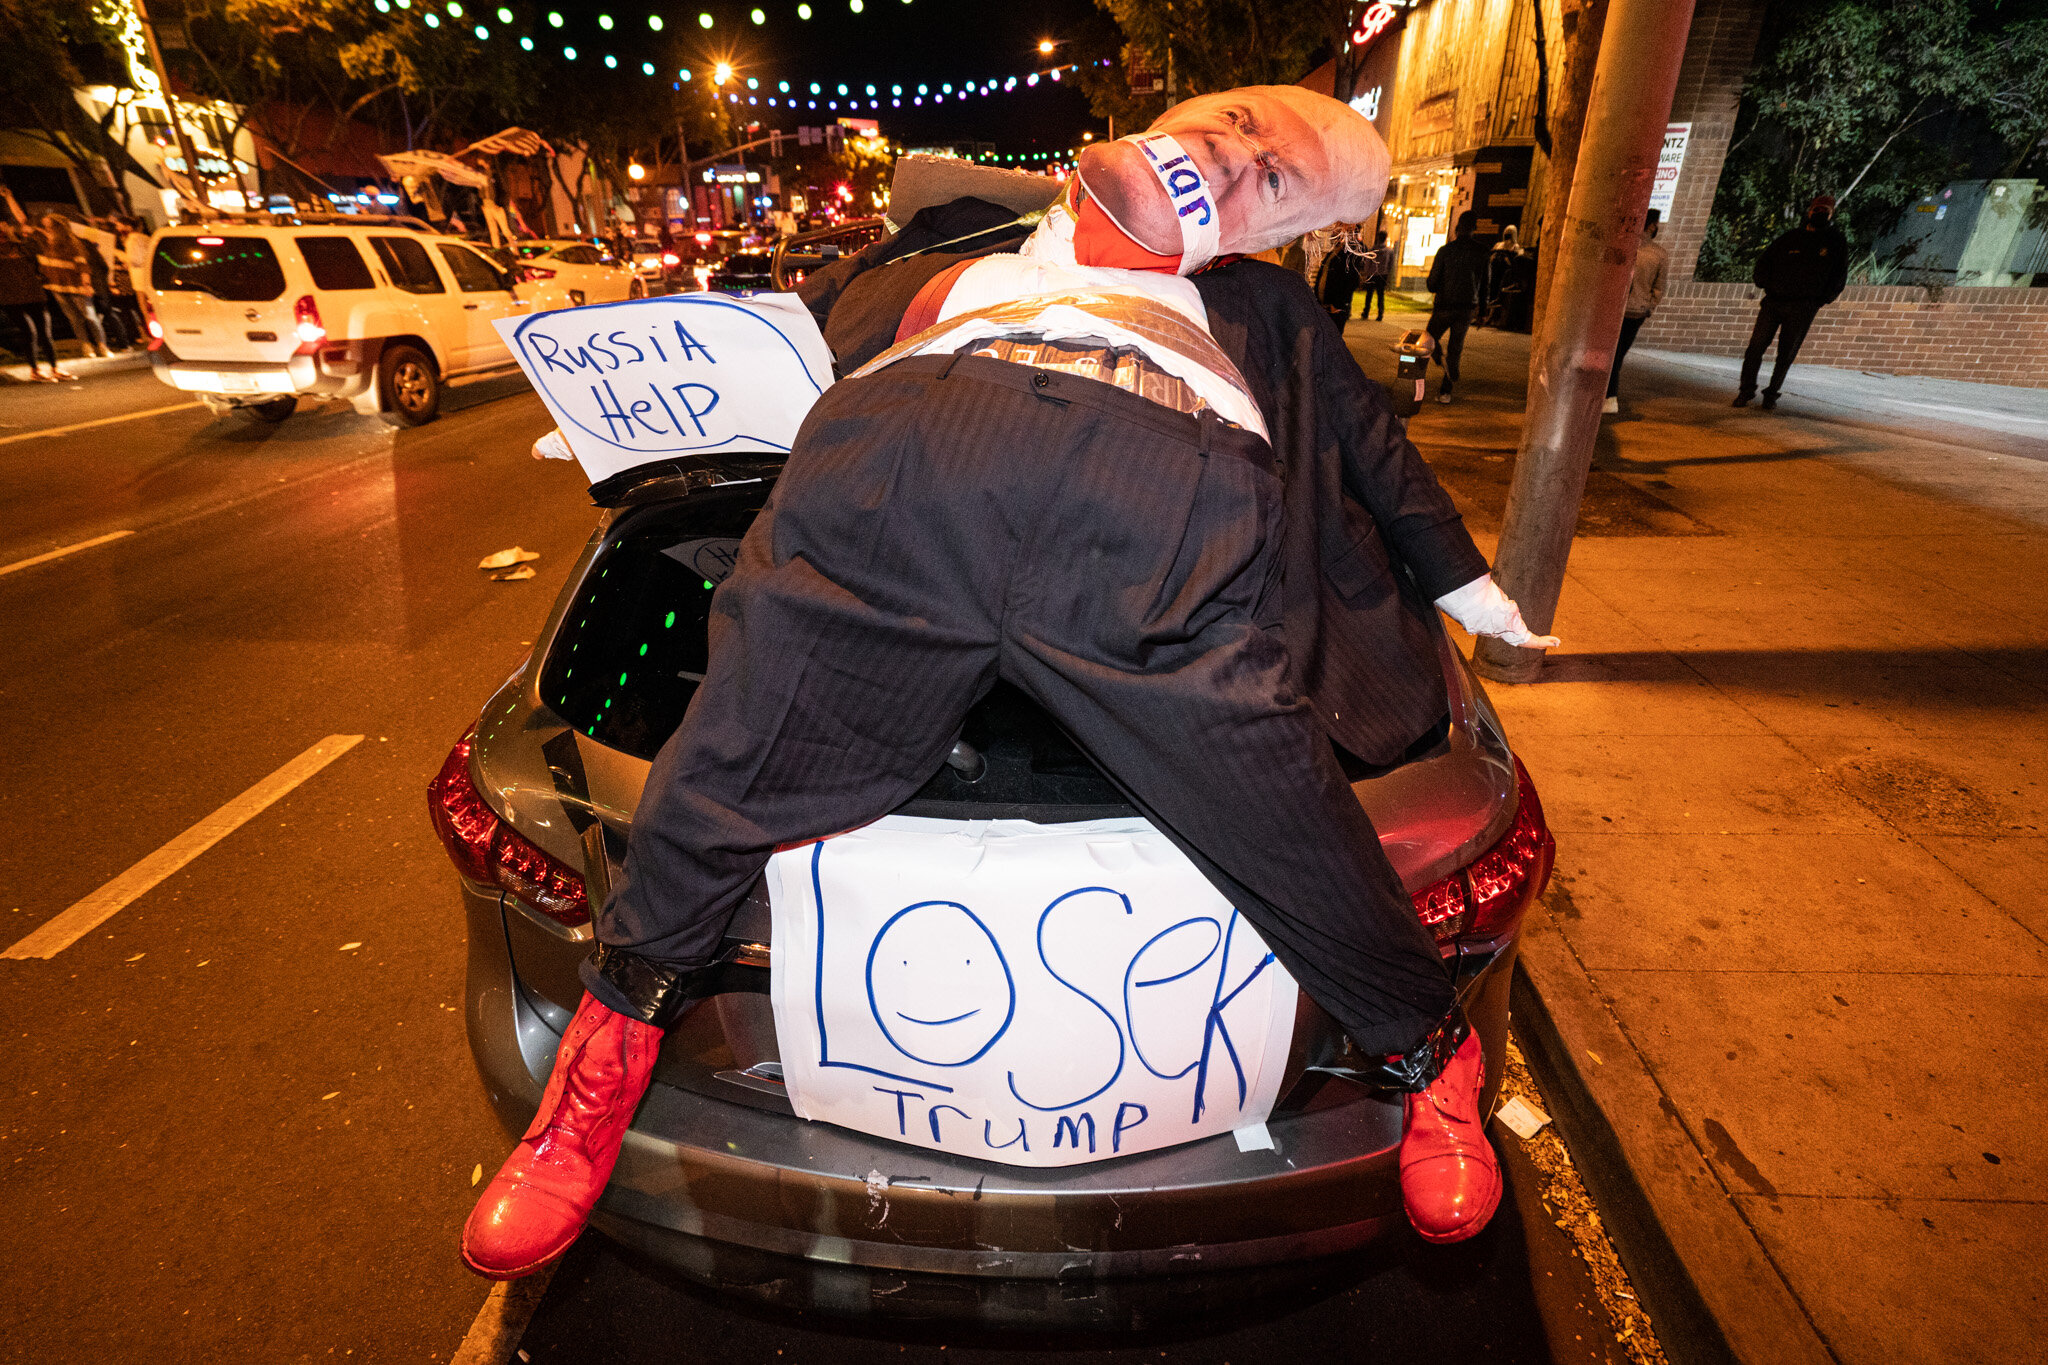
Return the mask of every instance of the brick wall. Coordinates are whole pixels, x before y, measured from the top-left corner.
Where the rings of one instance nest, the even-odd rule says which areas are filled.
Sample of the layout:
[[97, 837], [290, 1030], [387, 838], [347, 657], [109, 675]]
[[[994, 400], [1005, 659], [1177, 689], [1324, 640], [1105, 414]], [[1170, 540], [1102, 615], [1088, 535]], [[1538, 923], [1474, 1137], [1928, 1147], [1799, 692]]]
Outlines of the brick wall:
[[1755, 54], [1764, 9], [1761, 0], [1698, 0], [1670, 112], [1670, 122], [1693, 124], [1671, 210], [1660, 232], [1660, 240], [1671, 253], [1670, 274], [1674, 280], [1691, 279], [1730, 140], [1744, 80]]
[[[2048, 289], [2006, 288], [1950, 289], [1934, 302], [1923, 289], [1903, 287], [1851, 287], [1833, 304], [1819, 312], [1796, 363], [2048, 389]], [[1674, 285], [1637, 339], [1640, 346], [1728, 356], [1742, 355], [1756, 317], [1760, 291], [1748, 285], [1687, 282]]]

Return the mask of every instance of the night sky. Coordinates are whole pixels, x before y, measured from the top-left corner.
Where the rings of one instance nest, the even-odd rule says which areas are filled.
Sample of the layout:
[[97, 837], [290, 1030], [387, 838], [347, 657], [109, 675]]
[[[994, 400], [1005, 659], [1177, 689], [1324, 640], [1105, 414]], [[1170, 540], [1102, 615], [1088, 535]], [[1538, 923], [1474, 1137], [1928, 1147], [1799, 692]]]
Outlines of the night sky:
[[[1076, 146], [1084, 129], [1102, 130], [1079, 91], [1047, 81], [1011, 92], [912, 106], [909, 96], [921, 82], [937, 92], [941, 87], [1025, 75], [1067, 61], [1064, 49], [1047, 58], [1036, 50], [1040, 38], [1059, 40], [1094, 12], [1091, 0], [862, 0], [864, 13], [852, 13], [849, 0], [811, 0], [812, 18], [798, 18], [798, 0], [760, 0], [767, 23], [751, 23], [752, 0], [651, 4], [644, 0], [555, 0], [565, 24], [560, 30], [524, 20], [536, 12], [519, 5], [522, 21], [502, 30], [512, 41], [529, 32], [544, 51], [575, 45], [580, 67], [615, 52], [621, 70], [592, 72], [613, 79], [639, 81], [641, 61], [666, 62], [679, 42], [699, 80], [721, 56], [732, 60], [740, 76], [759, 79], [759, 90], [738, 92], [762, 102], [745, 113], [769, 127], [823, 122], [839, 116], [875, 117], [890, 140], [902, 144], [963, 140], [994, 142], [1001, 151], [1056, 150]], [[777, 87], [784, 80], [808, 103], [810, 81], [826, 87], [817, 111], [769, 109], [767, 98], [785, 99]], [[860, 96], [860, 108], [825, 109], [842, 82]], [[862, 88], [872, 82], [879, 89], [881, 109], [870, 111]], [[903, 108], [889, 107], [891, 84], [905, 86]], [[496, 6], [485, 1], [468, 7], [472, 16], [488, 16]], [[649, 30], [650, 12], [663, 18], [662, 32]], [[696, 16], [711, 13], [715, 27], [703, 30]], [[599, 14], [612, 16], [612, 30], [600, 28]]]

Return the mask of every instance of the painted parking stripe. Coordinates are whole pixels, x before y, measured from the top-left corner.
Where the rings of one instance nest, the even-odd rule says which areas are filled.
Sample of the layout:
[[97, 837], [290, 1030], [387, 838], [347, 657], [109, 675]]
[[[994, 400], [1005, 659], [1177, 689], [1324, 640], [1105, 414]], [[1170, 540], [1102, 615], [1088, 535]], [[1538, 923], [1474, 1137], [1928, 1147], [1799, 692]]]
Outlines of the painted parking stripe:
[[526, 1278], [494, 1284], [483, 1306], [453, 1358], [450, 1365], [505, 1365], [512, 1357], [558, 1265], [559, 1259]]
[[73, 432], [200, 407], [201, 403], [194, 401], [138, 411], [12, 435], [0, 437], [0, 445], [67, 434]]
[[336, 735], [327, 737], [49, 921], [0, 954], [0, 959], [26, 960], [52, 958], [183, 867], [363, 740], [363, 735]]
[[60, 548], [35, 556], [0, 566], [0, 577], [134, 534], [133, 530], [120, 530]]

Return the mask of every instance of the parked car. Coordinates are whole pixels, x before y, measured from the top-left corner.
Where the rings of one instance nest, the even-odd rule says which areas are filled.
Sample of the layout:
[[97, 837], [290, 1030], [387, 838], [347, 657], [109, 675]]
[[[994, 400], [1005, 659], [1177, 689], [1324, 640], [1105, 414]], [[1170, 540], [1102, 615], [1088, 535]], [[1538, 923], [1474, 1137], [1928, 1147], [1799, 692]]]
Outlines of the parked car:
[[707, 278], [706, 287], [712, 291], [733, 292], [751, 292], [774, 288], [773, 275], [774, 251], [761, 248], [747, 248], [733, 251], [712, 267]]
[[265, 422], [281, 422], [295, 410], [297, 397], [347, 398], [361, 411], [407, 427], [433, 420], [447, 378], [511, 365], [511, 356], [492, 323], [533, 310], [537, 299], [486, 248], [397, 220], [222, 222], [162, 228], [151, 239], [147, 286], [142, 295], [156, 376], [165, 384], [195, 394], [214, 412], [240, 411]]
[[647, 296], [647, 281], [608, 248], [582, 240], [536, 239], [517, 242], [513, 248], [520, 257], [521, 280], [539, 286], [533, 297], [542, 309], [610, 302]]
[[[777, 946], [764, 877], [728, 927], [718, 992], [673, 1027], [593, 1226], [690, 1277], [783, 1308], [1057, 1327], [1122, 1327], [1183, 1317], [1194, 1308], [1310, 1273], [1304, 1263], [1406, 1227], [1398, 1179], [1402, 1100], [1314, 1069], [1343, 1046], [1331, 1019], [1302, 995], [1269, 1129], [1276, 1150], [1244, 1150], [1227, 1135], [1060, 1168], [1029, 1169], [940, 1152], [797, 1117], [786, 1088], [769, 984]], [[429, 792], [430, 814], [453, 862], [469, 940], [465, 1017], [474, 1060], [500, 1120], [514, 1136], [529, 1124], [582, 989], [576, 968], [592, 946], [591, 913], [617, 876], [651, 761], [681, 719], [707, 666], [707, 611], [740, 539], [770, 497], [784, 456], [763, 452], [687, 458], [628, 471], [592, 489], [603, 516], [528, 655], [452, 750]], [[1475, 675], [1438, 630], [1450, 720], [1439, 737], [1390, 769], [1356, 770], [1355, 790], [1452, 972], [1486, 1051], [1489, 1113], [1506, 1044], [1508, 988], [1520, 922], [1546, 880], [1554, 850], [1539, 801]], [[1135, 814], [1120, 792], [1024, 694], [1000, 684], [967, 717], [953, 754], [899, 813], [942, 821], [1024, 819], [1047, 825]]]

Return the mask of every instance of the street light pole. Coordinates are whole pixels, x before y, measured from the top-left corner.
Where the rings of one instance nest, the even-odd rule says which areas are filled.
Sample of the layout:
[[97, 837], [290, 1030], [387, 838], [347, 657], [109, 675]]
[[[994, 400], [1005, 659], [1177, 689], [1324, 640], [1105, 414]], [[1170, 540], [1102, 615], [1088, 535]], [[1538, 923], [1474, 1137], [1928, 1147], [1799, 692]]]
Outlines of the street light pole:
[[[1693, 0], [1611, 0], [1562, 230], [1545, 229], [1558, 263], [1535, 351], [1527, 409], [1494, 574], [1535, 633], [1550, 633], [1588, 472], [1640, 234], [1694, 8]], [[1530, 682], [1541, 668], [1544, 651], [1506, 645], [1493, 636], [1479, 639], [1474, 664], [1483, 676], [1502, 682]]]

